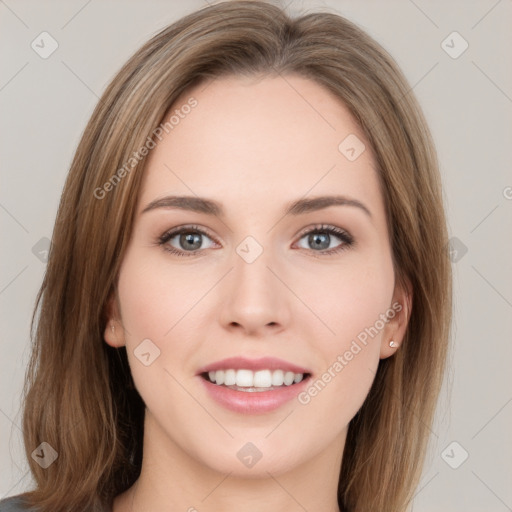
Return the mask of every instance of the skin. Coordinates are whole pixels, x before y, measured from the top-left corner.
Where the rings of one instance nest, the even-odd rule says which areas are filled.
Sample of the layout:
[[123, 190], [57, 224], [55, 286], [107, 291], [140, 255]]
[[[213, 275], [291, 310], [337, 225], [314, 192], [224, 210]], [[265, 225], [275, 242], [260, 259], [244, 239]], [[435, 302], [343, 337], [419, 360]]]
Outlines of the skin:
[[[366, 398], [381, 358], [392, 356], [399, 349], [388, 346], [391, 339], [400, 344], [405, 331], [411, 298], [396, 284], [383, 200], [369, 144], [344, 105], [328, 91], [309, 79], [291, 75], [277, 78], [224, 77], [186, 92], [176, 103], [177, 108], [193, 96], [199, 103], [150, 153], [139, 198], [135, 228], [120, 271], [117, 294], [109, 303], [110, 321], [105, 332], [105, 342], [114, 347], [126, 346], [136, 387], [146, 403], [144, 457], [141, 475], [135, 485], [115, 499], [113, 512], [179, 510], [255, 512], [265, 510], [338, 512], [336, 489], [348, 425]], [[232, 356], [275, 356], [307, 368], [318, 378], [344, 353], [361, 331], [371, 326], [397, 301], [405, 307], [305, 406], [294, 399], [270, 414], [244, 415], [223, 408], [210, 398], [196, 374], [201, 366]], [[156, 240], [169, 229], [192, 223], [209, 232], [194, 255], [182, 258], [165, 251]], [[140, 213], [151, 201], [171, 194], [205, 197], [223, 203], [225, 217], [167, 208]], [[323, 256], [301, 232], [318, 224], [332, 225], [350, 232], [356, 243], [337, 253]], [[357, 199], [371, 211], [371, 217], [355, 206], [335, 206], [295, 216], [283, 214], [286, 204], [299, 198], [335, 194]], [[352, 163], [337, 148], [349, 133], [365, 142], [366, 150]], [[147, 337], [160, 349], [160, 356], [147, 367], [136, 358], [133, 351]], [[249, 235], [263, 247], [263, 254], [249, 264], [236, 253], [236, 248]], [[250, 469], [240, 462], [236, 453], [250, 441], [262, 452], [262, 458]], [[166, 244], [186, 252], [177, 235]], [[345, 243], [336, 236], [330, 235], [330, 249]]]

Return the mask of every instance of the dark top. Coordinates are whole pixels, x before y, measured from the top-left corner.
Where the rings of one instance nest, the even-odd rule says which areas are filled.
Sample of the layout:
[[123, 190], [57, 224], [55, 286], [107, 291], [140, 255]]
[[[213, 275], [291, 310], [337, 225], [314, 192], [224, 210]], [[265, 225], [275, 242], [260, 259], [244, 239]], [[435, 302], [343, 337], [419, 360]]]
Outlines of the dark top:
[[30, 509], [25, 506], [23, 500], [18, 496], [13, 496], [0, 500], [0, 512], [21, 512], [34, 511], [34, 509]]
[[[37, 512], [38, 509], [28, 508], [23, 499], [21, 495], [16, 495], [0, 500], [0, 512]], [[111, 511], [105, 508], [105, 512], [109, 512]]]

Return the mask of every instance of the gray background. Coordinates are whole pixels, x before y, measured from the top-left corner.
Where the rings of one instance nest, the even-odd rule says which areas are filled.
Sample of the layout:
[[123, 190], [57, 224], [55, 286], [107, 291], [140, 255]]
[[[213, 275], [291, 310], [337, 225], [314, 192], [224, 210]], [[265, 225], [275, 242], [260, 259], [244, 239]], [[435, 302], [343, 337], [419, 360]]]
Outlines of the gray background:
[[[290, 3], [290, 10], [335, 10], [370, 32], [395, 58], [404, 71], [425, 112], [437, 146], [444, 183], [455, 279], [455, 302], [453, 340], [450, 365], [434, 425], [429, 456], [413, 505], [413, 511], [512, 511], [512, 387], [511, 383], [512, 327], [512, 173], [510, 145], [512, 141], [511, 0], [451, 1], [402, 0], [398, 1], [295, 1]], [[0, 279], [1, 328], [0, 386], [0, 497], [19, 493], [31, 487], [31, 479], [21, 446], [20, 394], [29, 353], [29, 322], [36, 294], [45, 270], [44, 251], [50, 237], [64, 179], [82, 131], [102, 91], [125, 60], [154, 33], [181, 16], [205, 5], [204, 1], [119, 1], [79, 0], [51, 2], [0, 0], [0, 54], [1, 162], [0, 217], [2, 240]], [[30, 47], [43, 30], [49, 32], [60, 46], [45, 60]], [[456, 58], [452, 57], [463, 49], [463, 40], [449, 35], [456, 30], [470, 46]]]

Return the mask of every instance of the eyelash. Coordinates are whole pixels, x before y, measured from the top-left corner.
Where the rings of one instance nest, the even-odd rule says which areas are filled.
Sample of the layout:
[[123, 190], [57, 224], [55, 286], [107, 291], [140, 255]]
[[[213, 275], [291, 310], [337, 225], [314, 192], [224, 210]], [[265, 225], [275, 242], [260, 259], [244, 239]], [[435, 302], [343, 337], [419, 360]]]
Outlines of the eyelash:
[[[324, 255], [328, 256], [336, 254], [354, 245], [354, 239], [348, 232], [334, 226], [321, 224], [302, 232], [299, 236], [299, 240], [310, 234], [328, 233], [330, 235], [335, 235], [344, 243], [332, 249], [320, 251], [311, 250], [315, 256], [320, 255]], [[188, 225], [177, 228], [174, 228], [166, 232], [157, 239], [157, 243], [166, 251], [177, 256], [184, 257], [188, 257], [196, 255], [203, 250], [193, 251], [182, 251], [168, 245], [167, 242], [174, 237], [183, 233], [198, 233], [206, 236], [215, 242], [219, 243], [215, 238], [206, 231], [198, 226], [194, 225]]]

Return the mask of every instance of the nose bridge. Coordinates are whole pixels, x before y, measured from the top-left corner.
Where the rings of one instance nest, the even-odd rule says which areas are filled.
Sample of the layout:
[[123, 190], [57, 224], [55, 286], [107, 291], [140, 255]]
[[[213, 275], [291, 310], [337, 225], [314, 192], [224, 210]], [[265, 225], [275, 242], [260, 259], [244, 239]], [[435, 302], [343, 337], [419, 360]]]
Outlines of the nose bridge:
[[270, 248], [264, 247], [253, 237], [246, 237], [236, 248], [233, 258], [233, 267], [226, 291], [226, 297], [223, 308], [223, 321], [225, 325], [236, 323], [249, 331], [254, 331], [269, 325], [284, 324], [288, 316], [287, 300], [285, 296], [286, 289], [273, 273], [278, 266]]

